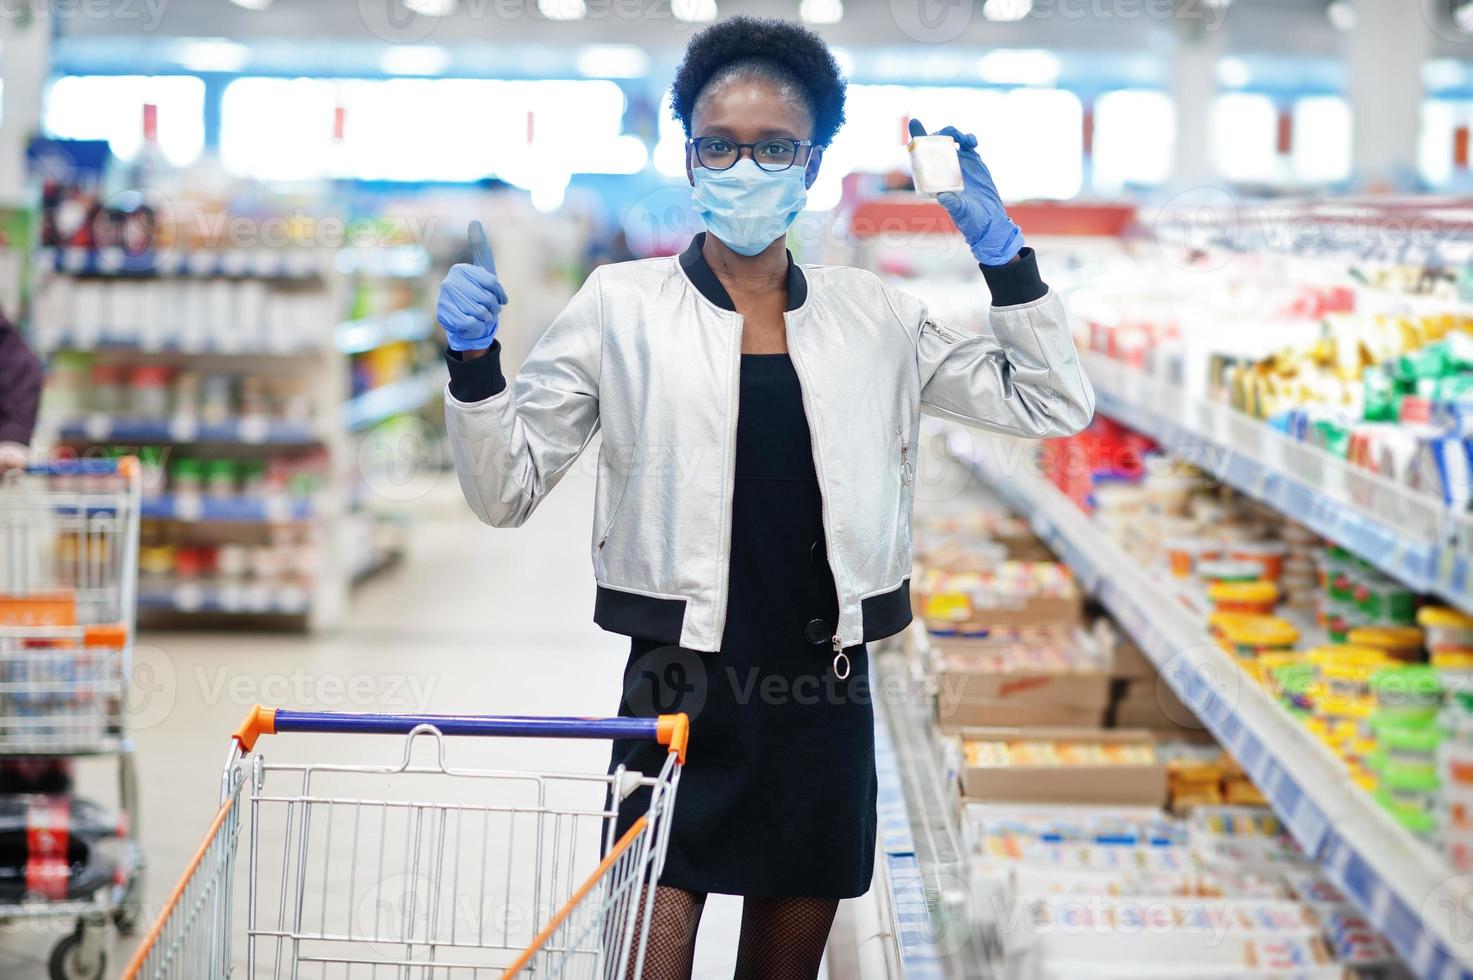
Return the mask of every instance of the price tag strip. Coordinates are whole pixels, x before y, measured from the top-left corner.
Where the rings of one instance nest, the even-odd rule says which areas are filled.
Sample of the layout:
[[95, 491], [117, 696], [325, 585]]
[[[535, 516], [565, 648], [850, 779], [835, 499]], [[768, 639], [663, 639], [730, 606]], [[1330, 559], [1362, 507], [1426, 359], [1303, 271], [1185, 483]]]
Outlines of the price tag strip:
[[889, 884], [893, 917], [897, 932], [895, 937], [905, 977], [923, 980], [942, 980], [941, 964], [934, 944], [934, 923], [924, 887], [924, 880], [916, 854], [910, 819], [900, 776], [898, 759], [883, 712], [877, 711], [875, 717], [875, 759], [878, 788], [876, 805], [886, 878]]

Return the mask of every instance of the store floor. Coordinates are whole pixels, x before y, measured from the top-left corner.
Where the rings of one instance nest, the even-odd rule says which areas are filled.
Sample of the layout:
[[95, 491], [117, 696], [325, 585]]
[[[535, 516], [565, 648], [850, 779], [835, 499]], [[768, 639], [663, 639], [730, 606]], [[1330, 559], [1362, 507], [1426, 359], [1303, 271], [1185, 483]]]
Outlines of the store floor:
[[[442, 474], [424, 496], [409, 506], [415, 524], [407, 561], [358, 588], [344, 629], [323, 637], [157, 632], [142, 635], [136, 672], [147, 689], [135, 705], [134, 720], [142, 799], [139, 829], [149, 864], [147, 893], [150, 910], [161, 904], [216, 808], [229, 734], [256, 701], [318, 709], [602, 715], [615, 711], [626, 641], [592, 625], [593, 587], [587, 556], [593, 485], [590, 469], [577, 466], [524, 529], [500, 532], [477, 524], [461, 500], [452, 474]], [[567, 742], [541, 746], [504, 742], [464, 750], [452, 742], [450, 762], [595, 771], [607, 762], [607, 745]], [[402, 756], [402, 742], [385, 737], [281, 736], [261, 742], [268, 759], [391, 764]], [[740, 913], [740, 900], [713, 896], [704, 915], [695, 973], [697, 977], [730, 977]], [[41, 980], [58, 927], [14, 923], [0, 930], [0, 975], [10, 980]], [[78, 771], [78, 792], [109, 804], [116, 799], [111, 767], [91, 761]], [[108, 976], [116, 976], [137, 940], [124, 937], [113, 941]]]

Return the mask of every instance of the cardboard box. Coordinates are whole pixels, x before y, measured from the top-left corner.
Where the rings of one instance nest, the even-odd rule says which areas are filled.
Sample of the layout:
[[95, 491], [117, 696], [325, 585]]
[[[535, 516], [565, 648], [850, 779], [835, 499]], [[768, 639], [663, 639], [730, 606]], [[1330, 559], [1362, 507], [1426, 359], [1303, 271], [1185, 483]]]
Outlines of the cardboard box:
[[[1131, 765], [1123, 764], [1033, 766], [1024, 765], [986, 766], [969, 764], [964, 757], [961, 778], [964, 802], [1008, 802], [1135, 805], [1161, 807], [1167, 800], [1167, 766], [1159, 759], [1148, 764]], [[1029, 741], [1046, 740], [1155, 745], [1151, 733], [1137, 730], [1104, 730], [1069, 728], [972, 728], [960, 732], [965, 741]]]
[[1005, 672], [976, 672], [963, 669], [953, 660], [945, 661], [937, 676], [937, 717], [942, 729], [950, 731], [966, 727], [1051, 726], [1056, 727], [1097, 728], [1103, 726], [1110, 701], [1110, 680], [1107, 674], [1100, 672], [1019, 673]]
[[1112, 723], [1117, 727], [1141, 728], [1159, 731], [1201, 732], [1205, 728], [1189, 707], [1184, 704], [1164, 681], [1154, 678], [1144, 680], [1116, 681], [1116, 698], [1111, 715]]
[[914, 530], [916, 561], [924, 566], [952, 570], [974, 569], [989, 567], [978, 560], [994, 561], [999, 550], [1007, 559], [1053, 561], [1055, 557], [1024, 520], [1009, 515], [973, 510], [965, 514], [948, 517], [933, 515], [917, 515]]
[[1102, 727], [1111, 699], [1110, 676], [1097, 666], [1102, 658], [1091, 646], [1089, 637], [1069, 628], [1029, 628], [995, 631], [986, 638], [933, 636], [938, 720], [942, 728], [1034, 726]]
[[937, 628], [969, 632], [1001, 627], [1044, 625], [1075, 627], [1083, 620], [1084, 598], [1067, 568], [1054, 562], [1009, 562], [984, 571], [940, 572], [930, 569], [914, 582], [914, 597], [922, 618]]
[[998, 700], [977, 699], [945, 704], [938, 697], [937, 708], [937, 722], [942, 731], [950, 733], [973, 727], [1076, 727], [1102, 729], [1106, 719], [1106, 710], [1103, 706], [1095, 709], [1070, 705], [1054, 705]]
[[1124, 636], [1120, 636], [1113, 652], [1112, 676], [1122, 679], [1154, 679], [1158, 672], [1156, 667], [1130, 639]]

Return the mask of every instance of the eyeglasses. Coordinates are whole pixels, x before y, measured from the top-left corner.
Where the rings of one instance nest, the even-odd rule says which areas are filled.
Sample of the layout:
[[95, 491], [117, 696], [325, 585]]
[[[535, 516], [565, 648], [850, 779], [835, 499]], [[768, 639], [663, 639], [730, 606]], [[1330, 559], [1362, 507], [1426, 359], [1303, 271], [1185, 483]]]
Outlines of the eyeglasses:
[[689, 140], [687, 144], [694, 148], [696, 160], [704, 168], [715, 171], [723, 171], [729, 169], [737, 163], [743, 149], [750, 149], [752, 159], [761, 170], [772, 172], [778, 172], [788, 169], [798, 162], [800, 148], [809, 148], [809, 153], [804, 155], [804, 162], [811, 154], [812, 142], [785, 138], [770, 138], [751, 143], [740, 143], [723, 137], [709, 136]]

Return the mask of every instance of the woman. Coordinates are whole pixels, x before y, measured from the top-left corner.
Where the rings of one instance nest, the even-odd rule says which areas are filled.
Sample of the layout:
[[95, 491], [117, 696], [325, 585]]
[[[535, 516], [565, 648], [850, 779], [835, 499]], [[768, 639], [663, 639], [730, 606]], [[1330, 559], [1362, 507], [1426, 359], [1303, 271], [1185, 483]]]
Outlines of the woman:
[[[1060, 302], [1039, 279], [1034, 257], [1005, 213], [972, 137], [956, 133], [967, 186], [941, 199], [978, 259], [992, 294], [991, 337], [937, 323], [921, 302], [860, 269], [794, 265], [783, 241], [843, 117], [844, 83], [823, 40], [793, 23], [735, 17], [693, 36], [674, 83], [673, 105], [687, 132], [687, 174], [706, 229], [681, 255], [605, 266], [596, 270], [534, 347], [510, 388], [502, 375], [494, 334], [506, 294], [490, 268], [457, 264], [443, 284], [438, 315], [450, 339], [447, 423], [462, 487], [475, 514], [492, 526], [520, 526], [601, 429], [592, 555], [597, 584], [595, 622], [632, 638], [621, 713], [691, 712], [692, 737], [656, 902], [645, 977], [689, 977], [696, 924], [708, 892], [745, 895], [737, 977], [811, 977], [816, 973], [838, 900], [868, 890], [875, 846], [875, 771], [865, 643], [896, 633], [909, 622], [910, 522], [914, 447], [923, 410], [996, 431], [1041, 438], [1077, 432], [1092, 418], [1093, 394], [1081, 371]], [[610, 766], [657, 772], [660, 752], [620, 743]]]

